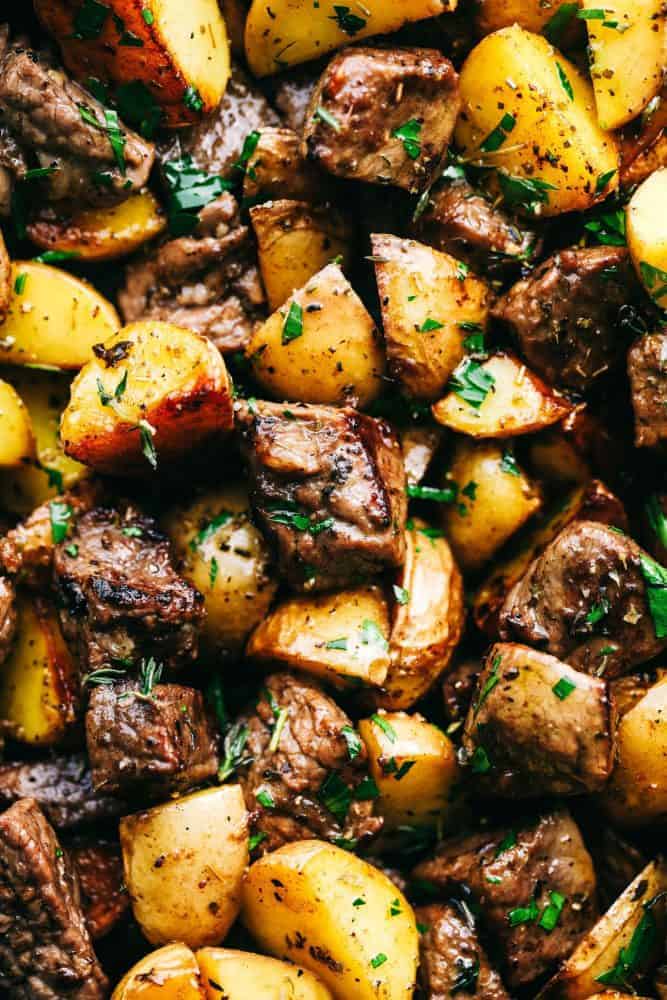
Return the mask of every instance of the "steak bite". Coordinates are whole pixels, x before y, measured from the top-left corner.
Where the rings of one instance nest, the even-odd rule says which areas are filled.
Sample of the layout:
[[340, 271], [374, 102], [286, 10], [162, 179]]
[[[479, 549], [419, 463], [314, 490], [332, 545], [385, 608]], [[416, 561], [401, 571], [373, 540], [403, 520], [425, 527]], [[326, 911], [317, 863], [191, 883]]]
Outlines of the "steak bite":
[[421, 933], [419, 975], [421, 985], [428, 1000], [448, 1000], [457, 994], [484, 1000], [509, 1000], [509, 995], [506, 991], [498, 974], [492, 967], [478, 939], [472, 914], [468, 907], [458, 906], [455, 900], [445, 904], [433, 904], [417, 908], [415, 914], [419, 925], [425, 928]]
[[404, 531], [407, 511], [404, 468], [400, 444], [388, 424], [346, 407], [342, 408], [308, 405], [291, 405], [288, 411], [279, 403], [238, 403], [235, 417], [250, 471], [251, 499], [261, 527], [276, 547], [280, 569], [294, 588], [304, 590], [321, 590], [345, 584], [402, 564], [405, 553]]
[[177, 574], [172, 564], [169, 542], [157, 529], [153, 520], [130, 508], [122, 515], [115, 510], [99, 507], [85, 513], [74, 525], [66, 540], [57, 546], [54, 557], [54, 580], [60, 603], [60, 618], [64, 636], [77, 647], [82, 668], [87, 672], [153, 656], [173, 668], [197, 656], [198, 628], [204, 612], [202, 595]]
[[645, 572], [650, 572], [651, 560], [631, 538], [605, 525], [589, 521], [575, 521], [564, 529], [533, 562], [525, 574], [510, 591], [500, 612], [500, 637], [535, 646], [587, 673], [614, 677], [655, 656], [667, 646], [667, 637], [661, 637], [652, 616], [650, 601], [657, 592], [649, 586]]
[[631, 387], [631, 395], [635, 421], [635, 443], [637, 447], [651, 447], [661, 443], [667, 438], [667, 333], [655, 333], [642, 336], [633, 344], [628, 354], [627, 364]]
[[6, 577], [0, 575], [0, 665], [7, 657], [11, 649], [16, 631], [17, 621], [17, 613], [15, 603], [16, 594], [12, 582]]
[[107, 981], [93, 951], [81, 907], [79, 883], [76, 874], [50, 826], [34, 800], [23, 798], [0, 816], [0, 906], [2, 933], [0, 937], [0, 986], [8, 1000], [97, 1000], [108, 996]]
[[304, 146], [307, 154], [333, 175], [371, 183], [392, 185], [414, 192], [424, 188], [437, 169], [450, 141], [460, 106], [457, 74], [451, 62], [435, 49], [378, 49], [351, 47], [337, 54], [327, 66], [312, 96], [304, 127]]
[[92, 939], [96, 940], [108, 934], [127, 911], [130, 901], [128, 892], [124, 889], [123, 864], [120, 848], [116, 845], [95, 841], [91, 842], [83, 841], [69, 846], [67, 851], [78, 876], [81, 893], [81, 904], [87, 928]]

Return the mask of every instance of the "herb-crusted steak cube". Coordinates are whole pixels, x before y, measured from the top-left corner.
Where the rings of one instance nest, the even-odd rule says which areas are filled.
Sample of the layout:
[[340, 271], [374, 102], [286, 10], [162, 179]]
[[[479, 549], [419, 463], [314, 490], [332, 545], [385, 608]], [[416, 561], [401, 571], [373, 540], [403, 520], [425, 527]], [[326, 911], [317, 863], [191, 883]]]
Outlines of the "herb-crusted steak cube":
[[453, 902], [445, 904], [434, 904], [417, 908], [415, 912], [421, 930], [419, 975], [424, 992], [429, 1000], [447, 1000], [456, 995], [472, 997], [478, 1000], [509, 1000], [509, 995], [506, 991], [498, 974], [491, 965], [478, 939], [471, 912], [468, 907], [459, 907]]
[[635, 442], [638, 447], [652, 447], [667, 440], [667, 333], [656, 333], [642, 336], [633, 345], [628, 354], [628, 370], [631, 386], [635, 425]]

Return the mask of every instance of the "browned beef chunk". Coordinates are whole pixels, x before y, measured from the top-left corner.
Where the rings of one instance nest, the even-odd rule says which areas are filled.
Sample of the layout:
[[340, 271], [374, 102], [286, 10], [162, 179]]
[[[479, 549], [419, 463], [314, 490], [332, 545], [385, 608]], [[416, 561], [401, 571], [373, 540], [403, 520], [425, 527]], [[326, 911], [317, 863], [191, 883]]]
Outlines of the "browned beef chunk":
[[25, 176], [29, 156], [35, 156], [35, 166], [54, 168], [42, 182], [49, 200], [70, 202], [75, 206], [105, 204], [122, 200], [147, 182], [154, 159], [154, 147], [118, 121], [108, 122], [109, 112], [85, 90], [20, 40], [10, 45], [6, 28], [0, 30], [0, 126], [9, 138], [3, 144], [2, 167], [18, 179]]
[[373, 816], [373, 800], [377, 791], [366, 770], [367, 753], [349, 718], [317, 684], [287, 673], [277, 673], [268, 678], [254, 712], [240, 720], [240, 727], [247, 726], [247, 740], [243, 751], [250, 762], [241, 767], [239, 778], [256, 833], [264, 834], [260, 849], [270, 851], [287, 842], [315, 837], [335, 842], [342, 838], [355, 841], [374, 835], [382, 826], [381, 818]]
[[617, 898], [646, 866], [648, 859], [640, 850], [609, 826], [605, 826], [602, 831], [600, 841], [591, 848], [598, 877], [600, 902], [602, 909], [607, 910]]
[[6, 577], [0, 576], [0, 665], [8, 655], [12, 645], [16, 629], [17, 617], [15, 603], [15, 592], [12, 582]]
[[52, 829], [34, 800], [24, 798], [0, 816], [0, 988], [10, 1000], [95, 1000], [108, 996], [107, 982], [93, 951], [81, 908], [78, 880]]
[[172, 564], [169, 543], [157, 530], [152, 520], [130, 509], [123, 515], [112, 509], [96, 508], [81, 516], [65, 541], [56, 548], [54, 559], [54, 578], [61, 605], [60, 617], [64, 636], [77, 645], [82, 668], [88, 672], [107, 666], [152, 655], [173, 668], [192, 659], [197, 655], [198, 627], [204, 612], [202, 595], [177, 574]]
[[509, 326], [526, 361], [550, 383], [583, 392], [601, 375], [619, 363], [624, 354], [626, 343], [622, 328], [623, 307], [631, 303], [635, 295], [636, 282], [625, 248], [601, 246], [596, 248], [564, 250], [544, 262], [528, 277], [516, 283], [494, 308], [493, 315]]
[[597, 910], [594, 868], [577, 826], [566, 811], [559, 811], [544, 816], [531, 825], [458, 837], [443, 842], [432, 859], [419, 863], [414, 874], [447, 891], [466, 885], [480, 907], [482, 918], [489, 935], [499, 947], [503, 960], [504, 978], [510, 988], [519, 987], [540, 977], [571, 952], [580, 937], [594, 922]]
[[417, 922], [424, 927], [420, 939], [420, 957], [419, 976], [426, 1000], [448, 1000], [455, 995], [468, 996], [482, 1000], [510, 1000], [497, 972], [493, 969], [478, 939], [471, 912], [467, 907], [460, 907], [454, 902], [444, 904], [434, 904], [416, 908]]
[[261, 527], [275, 544], [281, 571], [295, 588], [318, 590], [345, 584], [351, 580], [401, 565], [404, 558], [404, 529], [406, 517], [405, 476], [400, 444], [387, 424], [348, 408], [301, 405], [291, 405], [288, 412], [278, 403], [239, 404], [236, 415], [252, 481], [251, 499]]
[[78, 843], [68, 846], [67, 851], [78, 876], [81, 892], [81, 904], [88, 931], [93, 941], [103, 937], [113, 928], [129, 907], [129, 895], [123, 887], [123, 864], [119, 845], [96, 842]]
[[70, 829], [99, 822], [123, 814], [124, 803], [117, 798], [96, 793], [93, 789], [90, 769], [84, 754], [56, 755], [46, 760], [25, 762], [8, 762], [0, 764], [0, 804], [9, 805], [23, 798], [35, 798], [51, 824], [58, 829]]
[[628, 371], [632, 393], [632, 403], [635, 420], [635, 443], [637, 447], [652, 447], [667, 440], [667, 333], [655, 333], [642, 336], [633, 344], [628, 354]]
[[312, 96], [305, 123], [304, 141], [307, 152], [332, 174], [376, 184], [391, 184], [412, 192], [424, 188], [436, 170], [451, 138], [460, 105], [457, 73], [449, 60], [433, 49], [377, 49], [354, 47], [345, 50], [334, 57], [325, 70]]
[[576, 668], [589, 673], [613, 677], [657, 655], [667, 644], [667, 639], [658, 638], [649, 605], [650, 592], [642, 570], [646, 556], [631, 538], [605, 525], [589, 521], [576, 521], [564, 529], [531, 565], [525, 575], [510, 591], [500, 612], [500, 632], [503, 639], [511, 639], [541, 648]]
[[106, 793], [127, 793], [148, 788], [152, 791], [182, 790], [201, 783], [215, 775], [218, 769], [217, 740], [215, 726], [205, 707], [201, 692], [189, 687], [172, 684], [151, 684], [150, 680], [145, 683], [124, 682], [97, 686], [92, 692], [86, 715], [86, 740], [95, 791]]
[[476, 658], [464, 659], [445, 674], [442, 684], [442, 689], [445, 717], [450, 724], [457, 723], [462, 724], [467, 714], [476, 686], [482, 663]]

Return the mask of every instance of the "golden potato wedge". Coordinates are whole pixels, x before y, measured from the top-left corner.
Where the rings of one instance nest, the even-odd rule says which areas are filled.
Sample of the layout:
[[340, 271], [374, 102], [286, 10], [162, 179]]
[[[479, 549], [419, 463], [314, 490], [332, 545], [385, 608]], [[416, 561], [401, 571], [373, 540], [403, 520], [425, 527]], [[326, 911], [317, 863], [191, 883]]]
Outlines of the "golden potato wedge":
[[665, 8], [661, 0], [605, 0], [603, 17], [599, 16], [600, 7], [595, 0], [582, 0], [581, 7], [588, 34], [589, 67], [594, 90], [599, 124], [605, 130], [616, 129], [635, 118], [661, 89], [667, 57], [667, 37], [665, 25]]
[[433, 416], [438, 422], [452, 430], [477, 438], [506, 438], [534, 432], [564, 419], [571, 410], [571, 405], [514, 356], [506, 353], [499, 353], [480, 363], [466, 358], [452, 374], [448, 394], [432, 406]]
[[[385, 875], [353, 854], [321, 841], [306, 840], [292, 843], [262, 857], [251, 866], [243, 885], [243, 922], [256, 940], [269, 953], [299, 962], [312, 971], [327, 985], [337, 1000], [412, 1000], [419, 951], [414, 913], [407, 900]], [[364, 905], [353, 904], [361, 898]], [[390, 911], [398, 911], [390, 918]]]
[[64, 64], [77, 79], [85, 83], [90, 76], [130, 88], [124, 103], [148, 102], [162, 110], [162, 123], [173, 128], [189, 124], [217, 108], [223, 96], [230, 73], [230, 56], [226, 28], [216, 0], [190, 0], [186, 5], [179, 0], [109, 0], [104, 5], [96, 3], [92, 18], [81, 9], [87, 5], [81, 0], [35, 0], [35, 10], [43, 24], [59, 43]]
[[373, 320], [337, 265], [329, 264], [286, 300], [283, 306], [256, 330], [246, 349], [256, 381], [275, 399], [337, 405], [349, 402], [360, 407], [368, 405], [380, 392], [384, 367], [384, 355]]
[[74, 253], [82, 261], [102, 261], [113, 260], [133, 253], [143, 244], [159, 235], [166, 228], [166, 219], [159, 203], [150, 191], [142, 191], [111, 207], [84, 210], [65, 218], [56, 217], [51, 213], [34, 217], [27, 225], [27, 234], [30, 240], [44, 250]]
[[597, 123], [593, 87], [576, 67], [552, 47], [546, 39], [514, 25], [487, 36], [471, 51], [461, 71], [460, 88], [463, 105], [454, 137], [465, 159], [476, 166], [493, 168], [489, 182], [495, 194], [501, 194], [509, 207], [528, 215], [552, 216], [571, 211], [583, 211], [609, 195], [618, 185], [619, 152], [614, 135], [604, 132]]
[[381, 712], [359, 722], [358, 729], [369, 753], [370, 770], [380, 792], [377, 807], [378, 812], [384, 819], [384, 831], [393, 831], [402, 826], [436, 826], [443, 822], [453, 788], [460, 776], [455, 746], [443, 732], [418, 714]]
[[20, 591], [17, 595], [18, 625], [13, 647], [0, 672], [0, 718], [7, 720], [15, 729], [14, 738], [21, 743], [37, 746], [50, 746], [60, 743], [76, 721], [79, 698], [80, 679], [78, 669], [63, 638], [55, 608], [42, 598]]
[[385, 681], [390, 664], [389, 643], [389, 613], [386, 601], [380, 587], [370, 586], [313, 596], [294, 597], [281, 602], [258, 626], [250, 637], [246, 649], [246, 656], [260, 661], [278, 663], [322, 677], [336, 686], [379, 685]]
[[62, 415], [60, 431], [64, 453], [102, 473], [144, 474], [164, 463], [189, 453], [206, 439], [232, 428], [233, 422], [231, 382], [221, 355], [207, 338], [168, 323], [149, 321], [127, 325], [97, 350], [72, 383], [70, 401]]
[[587, 404], [581, 402], [574, 405], [564, 420], [550, 428], [528, 438], [524, 444], [528, 467], [540, 478], [559, 486], [576, 483], [583, 484], [592, 480], [594, 469], [596, 474], [613, 485], [619, 481], [619, 474], [630, 459], [630, 447], [628, 442], [620, 439], [611, 426], [591, 411]]
[[171, 943], [142, 957], [123, 978], [113, 991], [112, 1000], [204, 1000], [205, 995], [200, 984], [199, 966], [194, 954], [187, 946], [181, 943]]
[[4, 469], [18, 467], [34, 458], [36, 453], [35, 444], [30, 415], [26, 406], [12, 385], [7, 382], [0, 380], [0, 468]]
[[93, 345], [112, 336], [120, 326], [120, 320], [113, 306], [90, 285], [59, 268], [33, 261], [14, 261], [11, 271], [13, 292], [5, 321], [0, 326], [0, 362], [18, 365], [32, 365], [61, 369], [78, 369], [90, 359]]
[[291, 1000], [333, 1000], [328, 988], [309, 971], [299, 966], [265, 956], [227, 948], [204, 948], [197, 953], [206, 1000], [258, 1000], [278, 1000], [282, 997]]
[[248, 860], [248, 818], [240, 785], [226, 785], [193, 793], [121, 819], [120, 834], [125, 876], [134, 915], [145, 937], [152, 945], [180, 941], [192, 948], [221, 943], [237, 916], [241, 901], [241, 883]]
[[627, 241], [634, 267], [648, 294], [660, 308], [667, 309], [667, 233], [664, 220], [667, 212], [667, 167], [654, 172], [637, 188], [626, 208], [626, 221]]
[[11, 264], [2, 233], [0, 231], [0, 326], [5, 318], [8, 310], [12, 292], [11, 277]]
[[484, 333], [488, 318], [489, 290], [483, 281], [468, 273], [454, 257], [412, 240], [384, 234], [372, 234], [371, 239], [388, 359], [392, 373], [412, 397], [435, 401], [444, 390], [448, 379], [465, 354], [465, 339], [471, 333]]
[[264, 537], [251, 520], [247, 489], [239, 483], [208, 492], [187, 505], [175, 507], [165, 515], [163, 526], [173, 545], [182, 573], [204, 596], [207, 614], [200, 634], [201, 646], [210, 654], [239, 652], [252, 629], [266, 616], [279, 583], [270, 569], [270, 556]]
[[558, 42], [554, 37], [554, 44], [558, 45], [562, 41], [570, 41], [575, 35], [577, 23], [574, 17], [575, 10], [566, 11], [562, 16], [556, 17], [563, 5], [562, 0], [478, 0], [475, 23], [479, 34], [485, 35], [515, 24], [535, 34], [545, 33], [546, 37], [551, 37], [551, 26], [556, 31]]
[[301, 201], [278, 200], [250, 208], [250, 216], [257, 241], [259, 264], [270, 310], [276, 311], [295, 290], [301, 288], [316, 274], [335, 258], [343, 267], [349, 263], [351, 256], [352, 232], [349, 224], [339, 211], [330, 205], [314, 206]]
[[279, 127], [262, 128], [256, 146], [248, 161], [244, 175], [243, 188], [244, 198], [264, 201], [288, 199], [313, 203], [324, 201], [327, 190], [327, 179], [313, 164], [302, 156], [300, 149], [301, 138], [291, 129]]
[[254, 75], [262, 77], [318, 57], [349, 44], [352, 38], [356, 40], [378, 34], [388, 34], [399, 29], [403, 24], [428, 18], [457, 9], [457, 0], [394, 0], [390, 4], [383, 0], [366, 0], [362, 7], [353, 10], [346, 6], [334, 7], [333, 14], [330, 6], [323, 4], [315, 8], [310, 0], [275, 0], [270, 7], [262, 0], [253, 0], [246, 22], [245, 35], [245, 46], [247, 61]]

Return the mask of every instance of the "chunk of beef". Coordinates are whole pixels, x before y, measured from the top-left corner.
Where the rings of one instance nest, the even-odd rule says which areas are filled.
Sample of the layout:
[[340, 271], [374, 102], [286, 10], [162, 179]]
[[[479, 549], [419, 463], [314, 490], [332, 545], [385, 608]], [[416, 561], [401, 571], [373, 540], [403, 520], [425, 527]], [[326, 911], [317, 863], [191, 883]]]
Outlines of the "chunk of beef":
[[[510, 988], [522, 986], [537, 979], [570, 953], [580, 937], [594, 923], [597, 913], [595, 871], [577, 826], [565, 810], [543, 816], [529, 825], [456, 837], [442, 843], [434, 857], [419, 864], [414, 874], [447, 892], [466, 885], [480, 907], [482, 919], [490, 936], [498, 945], [502, 956], [504, 978]], [[544, 928], [544, 914], [554, 898], [563, 897], [562, 909], [552, 930], [553, 917]]]
[[107, 666], [152, 655], [173, 668], [197, 657], [198, 629], [204, 612], [202, 595], [177, 574], [172, 564], [169, 542], [157, 529], [153, 520], [128, 509], [124, 515], [107, 508], [94, 508], [79, 519], [64, 542], [57, 546], [54, 556], [54, 579], [60, 602], [60, 618], [64, 636], [77, 646], [82, 667], [88, 672]]
[[516, 283], [498, 302], [492, 311], [493, 316], [509, 326], [526, 361], [550, 383], [583, 392], [601, 375], [618, 364], [624, 354], [627, 341], [623, 328], [624, 307], [635, 299], [637, 285], [626, 248], [602, 246], [588, 249], [570, 249], [562, 251], [545, 261], [528, 277]]
[[643, 335], [633, 344], [628, 354], [627, 364], [631, 387], [635, 424], [635, 443], [637, 447], [650, 447], [663, 443], [667, 438], [667, 333], [656, 333]]
[[17, 624], [17, 616], [15, 602], [15, 592], [12, 582], [6, 577], [0, 575], [0, 665], [6, 659], [12, 646]]
[[416, 909], [417, 922], [427, 928], [421, 933], [419, 976], [426, 1000], [447, 1000], [456, 995], [469, 996], [483, 1000], [509, 1000], [509, 995], [506, 991], [498, 974], [492, 967], [478, 939], [471, 912], [468, 908], [459, 906], [453, 901], [446, 904], [433, 904]]
[[236, 417], [250, 471], [252, 487], [251, 499], [261, 527], [276, 546], [281, 571], [296, 589], [327, 589], [402, 564], [405, 552], [404, 530], [406, 518], [405, 476], [400, 444], [387, 424], [349, 408], [291, 405], [288, 415], [281, 403], [238, 404]]
[[344, 50], [333, 58], [325, 70], [312, 96], [304, 127], [304, 145], [309, 155], [331, 174], [376, 184], [390, 184], [413, 192], [425, 188], [437, 169], [450, 141], [460, 106], [457, 74], [451, 62], [435, 49], [377, 49], [354, 47]]
[[569, 524], [531, 565], [523, 577], [510, 591], [500, 612], [500, 634], [504, 640], [514, 640], [535, 646], [588, 673], [613, 677], [657, 655], [667, 644], [667, 640], [658, 637], [649, 606], [650, 593], [642, 568], [647, 557], [631, 538], [603, 524], [583, 520]]
[[0, 816], [0, 988], [10, 1000], [96, 1000], [107, 996], [107, 982], [93, 951], [81, 908], [78, 880], [52, 829], [34, 800], [24, 798]]
[[[599, 840], [591, 849], [598, 877], [600, 902], [603, 909], [608, 909], [618, 897], [647, 865], [648, 859], [641, 850], [624, 838], [610, 826], [604, 826]], [[596, 814], [594, 821], [599, 820]]]
[[456, 723], [462, 724], [465, 719], [475, 690], [482, 665], [478, 658], [467, 658], [456, 665], [445, 674], [442, 684], [442, 691], [444, 706], [444, 711], [447, 722], [451, 724]]
[[67, 852], [78, 876], [81, 893], [81, 904], [87, 928], [92, 939], [96, 940], [107, 935], [118, 922], [129, 907], [129, 896], [123, 885], [124, 881], [122, 856], [119, 845], [97, 842], [80, 842], [67, 847]]
[[32, 798], [36, 800], [51, 824], [58, 829], [71, 829], [90, 824], [95, 824], [120, 815], [127, 811], [125, 804], [118, 798], [97, 793], [93, 789], [91, 774], [86, 757], [82, 754], [55, 755], [47, 760], [22, 762], [6, 762], [0, 764], [0, 804], [9, 805], [23, 798]]
[[86, 743], [91, 766], [93, 786], [98, 793], [130, 793], [136, 790], [160, 791], [181, 790], [199, 784], [215, 775], [218, 768], [217, 741], [215, 726], [205, 706], [201, 692], [192, 688], [171, 684], [152, 684], [150, 680], [140, 685], [133, 682], [99, 685], [92, 692], [86, 715]]
[[[255, 832], [266, 835], [261, 844], [261, 850], [271, 851], [288, 842], [315, 837], [336, 842], [341, 838], [361, 840], [376, 834], [382, 826], [381, 818], [373, 816], [374, 785], [369, 787], [367, 775], [367, 753], [364, 745], [355, 735], [350, 719], [318, 685], [287, 673], [278, 673], [269, 677], [254, 711], [240, 720], [240, 727], [247, 726], [245, 749], [248, 762], [241, 767], [239, 777]], [[359, 753], [351, 752], [349, 738]]]

